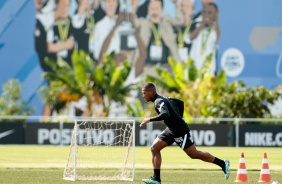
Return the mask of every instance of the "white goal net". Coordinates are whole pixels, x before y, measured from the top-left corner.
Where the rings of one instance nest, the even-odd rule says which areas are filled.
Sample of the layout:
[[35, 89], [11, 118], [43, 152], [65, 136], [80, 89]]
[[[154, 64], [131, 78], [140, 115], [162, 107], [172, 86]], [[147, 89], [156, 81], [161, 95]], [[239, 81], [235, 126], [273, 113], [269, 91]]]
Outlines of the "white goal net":
[[133, 181], [134, 177], [134, 168], [135, 134], [135, 121], [131, 120], [118, 121], [110, 120], [100, 120], [91, 119], [87, 120], [77, 120], [73, 130], [71, 143], [63, 178], [66, 180], [129, 180]]

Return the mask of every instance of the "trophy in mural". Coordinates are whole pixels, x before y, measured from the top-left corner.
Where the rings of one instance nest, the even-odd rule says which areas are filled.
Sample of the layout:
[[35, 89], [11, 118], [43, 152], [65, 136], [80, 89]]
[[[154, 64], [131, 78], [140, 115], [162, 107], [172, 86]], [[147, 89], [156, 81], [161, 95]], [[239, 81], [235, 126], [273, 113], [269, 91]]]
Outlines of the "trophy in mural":
[[124, 13], [125, 17], [124, 21], [121, 24], [119, 28], [119, 32], [121, 36], [121, 50], [132, 50], [136, 48], [137, 46], [137, 42], [135, 37], [134, 32], [135, 31], [133, 26], [129, 19], [129, 14], [132, 13], [131, 0], [120, 0], [120, 12]]

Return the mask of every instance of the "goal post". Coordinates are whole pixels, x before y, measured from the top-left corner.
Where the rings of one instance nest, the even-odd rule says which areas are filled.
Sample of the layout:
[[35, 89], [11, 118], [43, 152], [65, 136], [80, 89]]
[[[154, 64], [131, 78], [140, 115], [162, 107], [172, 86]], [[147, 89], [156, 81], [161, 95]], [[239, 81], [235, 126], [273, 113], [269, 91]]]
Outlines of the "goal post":
[[70, 147], [66, 164], [64, 171], [63, 178], [65, 180], [127, 180], [132, 181], [134, 180], [135, 164], [135, 120], [110, 120], [84, 119], [82, 120], [76, 120], [74, 126], [72, 133]]

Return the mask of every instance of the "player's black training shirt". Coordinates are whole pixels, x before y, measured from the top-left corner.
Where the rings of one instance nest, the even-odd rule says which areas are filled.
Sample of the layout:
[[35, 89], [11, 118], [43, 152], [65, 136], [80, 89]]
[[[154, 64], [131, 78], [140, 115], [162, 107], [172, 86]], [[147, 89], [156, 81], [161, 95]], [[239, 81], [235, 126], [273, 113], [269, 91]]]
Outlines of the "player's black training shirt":
[[154, 102], [154, 107], [156, 111], [158, 114], [157, 116], [150, 118], [150, 121], [159, 121], [163, 120], [164, 122], [171, 131], [176, 135], [180, 134], [184, 134], [190, 131], [189, 127], [186, 123], [182, 118], [178, 111], [177, 107], [175, 107], [173, 103], [169, 103], [168, 99], [164, 97], [157, 94], [156, 94], [153, 99], [152, 101]]

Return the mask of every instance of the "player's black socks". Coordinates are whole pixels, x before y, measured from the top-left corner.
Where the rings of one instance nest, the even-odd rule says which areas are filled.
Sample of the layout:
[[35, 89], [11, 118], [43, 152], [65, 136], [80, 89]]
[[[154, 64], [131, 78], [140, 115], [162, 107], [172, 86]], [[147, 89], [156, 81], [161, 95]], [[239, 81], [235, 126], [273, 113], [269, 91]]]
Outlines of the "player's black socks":
[[161, 181], [160, 178], [160, 169], [154, 169], [154, 177], [153, 175], [154, 179], [155, 179], [160, 182]]
[[213, 162], [215, 164], [221, 167], [225, 174], [225, 162], [223, 160], [219, 159], [216, 157], [215, 158]]

